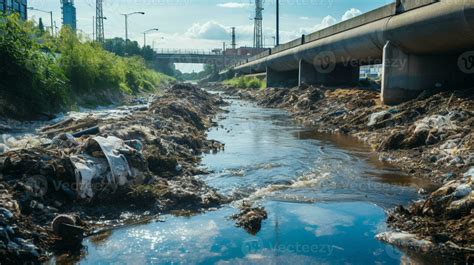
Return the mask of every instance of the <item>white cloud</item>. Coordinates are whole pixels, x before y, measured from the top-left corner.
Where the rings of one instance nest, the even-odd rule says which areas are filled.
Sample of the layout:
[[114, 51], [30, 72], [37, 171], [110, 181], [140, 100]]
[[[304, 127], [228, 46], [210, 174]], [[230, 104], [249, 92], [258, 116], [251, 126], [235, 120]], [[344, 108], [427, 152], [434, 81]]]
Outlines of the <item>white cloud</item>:
[[251, 6], [251, 4], [249, 3], [242, 3], [232, 2], [229, 2], [225, 3], [217, 4], [217, 6], [227, 8], [245, 8]]
[[214, 21], [209, 21], [203, 24], [197, 23], [193, 24], [187, 31], [185, 35], [189, 37], [198, 39], [219, 40], [226, 40], [229, 38], [230, 30], [225, 26]]
[[355, 8], [351, 8], [351, 9], [346, 11], [344, 15], [342, 17], [342, 21], [344, 21], [352, 18], [362, 14], [363, 13], [359, 10]]
[[300, 28], [300, 33], [303, 34], [307, 34], [323, 29], [333, 25], [337, 23], [337, 19], [331, 16], [325, 16], [322, 21], [318, 24], [313, 27], [309, 28]]
[[301, 20], [309, 20], [309, 17], [303, 16], [298, 18]]

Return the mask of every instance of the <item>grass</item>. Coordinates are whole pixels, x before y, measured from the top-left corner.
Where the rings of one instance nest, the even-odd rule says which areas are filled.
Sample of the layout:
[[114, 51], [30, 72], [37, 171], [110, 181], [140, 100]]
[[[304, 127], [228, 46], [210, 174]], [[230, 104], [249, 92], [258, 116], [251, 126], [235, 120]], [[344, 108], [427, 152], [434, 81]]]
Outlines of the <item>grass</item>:
[[266, 85], [264, 81], [255, 77], [241, 76], [242, 77], [237, 77], [227, 80], [223, 82], [224, 84], [233, 88], [241, 88], [258, 89], [265, 88]]

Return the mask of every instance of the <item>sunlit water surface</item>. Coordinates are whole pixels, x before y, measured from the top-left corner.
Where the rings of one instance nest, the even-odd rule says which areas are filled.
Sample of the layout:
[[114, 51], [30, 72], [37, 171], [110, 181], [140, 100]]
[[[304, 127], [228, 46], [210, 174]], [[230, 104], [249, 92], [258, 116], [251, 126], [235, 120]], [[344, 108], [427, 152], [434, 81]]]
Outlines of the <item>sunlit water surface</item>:
[[[79, 261], [84, 264], [143, 264], [147, 263], [164, 264], [249, 264], [399, 264], [405, 261], [413, 261], [429, 264], [434, 262], [433, 257], [425, 257], [404, 252], [376, 240], [374, 235], [385, 230], [386, 209], [397, 204], [404, 204], [418, 198], [418, 188], [431, 189], [429, 183], [406, 176], [382, 162], [366, 147], [354, 139], [344, 136], [321, 134], [294, 124], [287, 113], [280, 110], [260, 108], [251, 103], [238, 100], [229, 100], [228, 113], [221, 114], [217, 119], [219, 126], [209, 131], [209, 138], [221, 141], [226, 144], [225, 150], [216, 154], [210, 154], [203, 157], [202, 166], [210, 170], [212, 174], [198, 176], [222, 193], [235, 198], [237, 202], [219, 209], [190, 217], [164, 216], [164, 222], [158, 221], [136, 226], [119, 229], [99, 238], [91, 238], [86, 241], [85, 254]], [[254, 237], [235, 225], [228, 217], [238, 211], [234, 208], [242, 198], [264, 206], [269, 216], [263, 223], [262, 230]]]

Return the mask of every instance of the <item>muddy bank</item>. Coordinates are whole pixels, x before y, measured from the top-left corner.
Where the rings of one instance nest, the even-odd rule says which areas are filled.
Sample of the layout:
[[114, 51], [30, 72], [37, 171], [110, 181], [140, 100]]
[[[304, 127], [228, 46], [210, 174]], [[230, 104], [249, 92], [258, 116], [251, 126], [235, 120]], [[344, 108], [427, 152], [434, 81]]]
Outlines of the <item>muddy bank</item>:
[[206, 130], [215, 124], [212, 119], [224, 103], [220, 97], [211, 95], [196, 87], [188, 85], [174, 85], [148, 104], [127, 111], [128, 115], [118, 115], [113, 117], [96, 115], [79, 115], [42, 128], [35, 137], [27, 138], [27, 145], [17, 145], [28, 148], [6, 149], [0, 158], [0, 263], [7, 263], [45, 260], [52, 251], [59, 252], [69, 250], [79, 237], [115, 226], [140, 220], [144, 217], [172, 211], [196, 212], [201, 210], [219, 206], [228, 200], [193, 176], [202, 172], [197, 168], [202, 152], [214, 152], [223, 148], [222, 143], [206, 139]]
[[[319, 131], [352, 135], [364, 141], [377, 151], [381, 160], [389, 162], [413, 176], [427, 178], [442, 187], [431, 194], [419, 190], [424, 199], [414, 203], [407, 208], [399, 207], [391, 212], [388, 221], [394, 230], [410, 233], [418, 240], [425, 240], [430, 243], [430, 247], [424, 250], [451, 251], [468, 253], [473, 251], [474, 243], [473, 223], [474, 217], [473, 185], [472, 180], [474, 161], [474, 93], [470, 90], [443, 92], [424, 92], [416, 99], [394, 107], [383, 106], [380, 101], [378, 91], [354, 88], [348, 89], [331, 89], [305, 86], [291, 89], [278, 89], [270, 88], [259, 90], [243, 90], [225, 89], [228, 94], [256, 101], [264, 107], [282, 108], [288, 110], [296, 120]], [[385, 234], [385, 240], [399, 245], [410, 241], [405, 237], [397, 237], [408, 240], [394, 240]]]

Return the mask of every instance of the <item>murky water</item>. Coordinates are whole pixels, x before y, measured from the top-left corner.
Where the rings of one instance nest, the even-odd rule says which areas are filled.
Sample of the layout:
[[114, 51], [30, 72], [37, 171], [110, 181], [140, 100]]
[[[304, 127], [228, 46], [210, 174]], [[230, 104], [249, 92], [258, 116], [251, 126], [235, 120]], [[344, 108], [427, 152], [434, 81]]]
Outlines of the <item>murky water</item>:
[[381, 162], [365, 147], [354, 139], [341, 136], [320, 134], [295, 125], [286, 113], [279, 110], [263, 109], [245, 101], [232, 100], [227, 113], [220, 115], [218, 122], [221, 127], [210, 130], [209, 137], [226, 143], [225, 151], [204, 156], [202, 166], [212, 170], [211, 174], [200, 177], [224, 194], [240, 199], [251, 200], [264, 206], [270, 217], [264, 221], [262, 229], [256, 236], [249, 235], [243, 229], [237, 228], [228, 217], [237, 211], [232, 205], [210, 212], [190, 217], [164, 216], [165, 222], [155, 222], [116, 230], [102, 239], [92, 238], [85, 242], [87, 251], [80, 262], [84, 264], [141, 264], [145, 263], [184, 264], [234, 263], [279, 264], [397, 264], [409, 260], [431, 262], [425, 256], [421, 259], [378, 241], [374, 237], [377, 233], [385, 230], [385, 209], [396, 204], [404, 204], [418, 197], [417, 191], [420, 187], [430, 189], [429, 184], [409, 177]]

